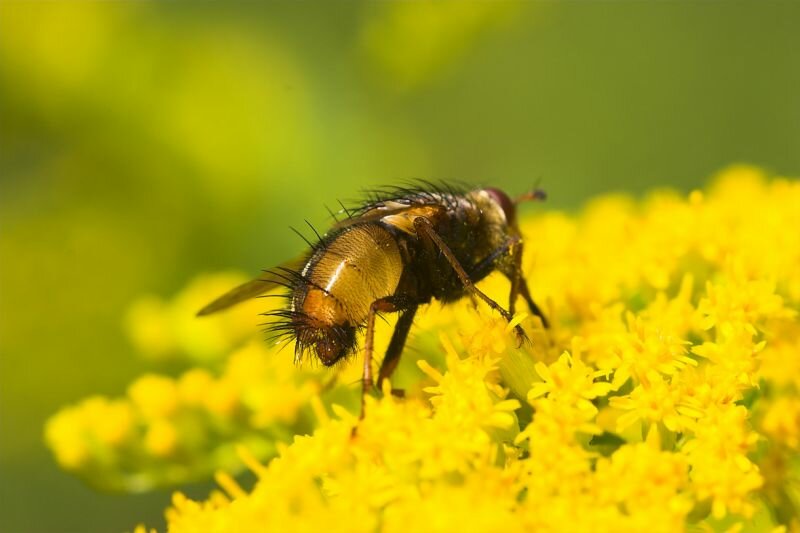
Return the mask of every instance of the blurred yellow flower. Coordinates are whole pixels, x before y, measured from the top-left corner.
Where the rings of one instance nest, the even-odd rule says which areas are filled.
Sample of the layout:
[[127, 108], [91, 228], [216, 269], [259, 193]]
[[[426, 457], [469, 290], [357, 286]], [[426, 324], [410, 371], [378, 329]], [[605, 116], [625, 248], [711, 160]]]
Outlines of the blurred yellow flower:
[[769, 406], [762, 423], [763, 430], [771, 439], [780, 444], [796, 450], [800, 449], [800, 398], [794, 397], [786, 397], [778, 399]]
[[207, 303], [230, 288], [248, 280], [245, 276], [235, 273], [221, 273], [213, 275], [198, 276], [178, 295], [169, 302], [154, 296], [145, 296], [133, 303], [125, 320], [126, 329], [134, 345], [144, 357], [155, 359], [174, 359], [185, 358], [198, 363], [209, 363], [224, 357], [232, 350], [252, 338], [260, 322], [258, 314], [266, 309], [264, 300], [254, 300], [237, 307], [230, 312], [197, 319], [195, 313]]
[[106, 458], [127, 439], [134, 428], [134, 417], [132, 407], [123, 401], [111, 401], [101, 397], [90, 397], [83, 401], [79, 406], [63, 410], [47, 422], [45, 429], [45, 440], [55, 450], [58, 461], [65, 469], [77, 469], [83, 467], [92, 454], [99, 455], [101, 459]]
[[297, 371], [290, 359], [267, 357], [268, 351], [260, 341], [253, 341], [231, 354], [221, 374], [216, 376], [206, 369], [190, 369], [177, 378], [147, 373], [129, 385], [126, 397], [119, 399], [94, 397], [59, 412], [48, 421], [45, 430], [46, 441], [63, 467], [84, 477], [91, 483], [107, 489], [137, 491], [204, 478], [219, 468], [242, 469], [234, 448], [241, 442], [246, 442], [261, 459], [276, 454], [276, 446], [296, 432], [310, 429], [312, 414], [307, 404], [322, 388], [318, 370]]
[[145, 447], [149, 452], [155, 456], [167, 456], [175, 450], [177, 438], [178, 438], [175, 427], [167, 420], [162, 419], [151, 422], [144, 438]]
[[361, 45], [373, 65], [383, 74], [382, 79], [387, 79], [400, 89], [411, 89], [430, 81], [443, 71], [452, 63], [462, 58], [485, 31], [510, 17], [521, 5], [505, 2], [460, 2], [456, 0], [441, 0], [436, 2], [406, 2], [374, 4], [372, 16], [367, 19], [361, 35]]
[[173, 379], [152, 374], [148, 374], [141, 377], [129, 387], [128, 393], [133, 405], [145, 419], [152, 419], [172, 415], [178, 407], [179, 398], [177, 385]]

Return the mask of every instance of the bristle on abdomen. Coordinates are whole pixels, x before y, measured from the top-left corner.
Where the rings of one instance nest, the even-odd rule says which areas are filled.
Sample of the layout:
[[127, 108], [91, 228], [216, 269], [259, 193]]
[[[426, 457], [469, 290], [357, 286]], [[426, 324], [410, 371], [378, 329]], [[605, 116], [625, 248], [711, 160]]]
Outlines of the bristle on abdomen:
[[293, 337], [296, 341], [296, 358], [300, 358], [305, 351], [312, 349], [324, 364], [332, 364], [346, 354], [355, 350], [355, 333], [366, 319], [372, 302], [394, 294], [403, 271], [403, 264], [397, 242], [387, 229], [377, 224], [351, 226], [338, 233], [324, 238], [301, 270], [283, 272], [284, 279], [291, 280], [290, 309], [270, 314], [280, 319], [268, 328], [277, 335]]

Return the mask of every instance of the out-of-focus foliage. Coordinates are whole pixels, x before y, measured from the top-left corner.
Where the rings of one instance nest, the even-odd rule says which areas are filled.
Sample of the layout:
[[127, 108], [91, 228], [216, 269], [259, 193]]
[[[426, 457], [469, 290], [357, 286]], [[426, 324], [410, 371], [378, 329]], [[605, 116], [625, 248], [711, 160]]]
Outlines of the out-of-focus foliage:
[[510, 2], [464, 2], [456, 0], [445, 0], [437, 2], [419, 3], [399, 2], [382, 5], [363, 27], [360, 43], [365, 53], [377, 68], [379, 79], [394, 89], [407, 90], [436, 79], [449, 69], [458, 58], [467, 53], [476, 45], [477, 37], [501, 23], [510, 22], [512, 15], [524, 8], [521, 4]]
[[[676, 3], [388, 2], [302, 3], [280, 0], [268, 3], [36, 2], [0, 1], [0, 435], [0, 531], [116, 531], [139, 519], [157, 525], [167, 494], [158, 492], [125, 498], [96, 491], [58, 469], [42, 438], [44, 421], [61, 407], [98, 394], [117, 406], [135, 375], [154, 374], [177, 381], [196, 364], [220, 380], [232, 350], [247, 345], [254, 318], [246, 309], [214, 324], [179, 315], [197, 297], [180, 290], [200, 273], [240, 270], [247, 276], [297, 255], [305, 245], [286, 226], [329, 225], [324, 206], [359, 196], [359, 189], [412, 177], [488, 183], [517, 194], [541, 178], [555, 208], [572, 206], [600, 191], [623, 189], [639, 192], [664, 183], [684, 190], [701, 185], [701, 178], [732, 161], [748, 161], [792, 175], [800, 173], [797, 48], [800, 5], [792, 2]], [[421, 375], [414, 365], [400, 369], [399, 385], [413, 391]], [[429, 357], [441, 356], [437, 335], [419, 335], [417, 342]], [[148, 425], [133, 410], [129, 438], [144, 437]], [[208, 447], [233, 435], [215, 427], [208, 430]], [[355, 394], [354, 377], [340, 381], [339, 394]], [[527, 367], [504, 373], [507, 380], [535, 373]], [[149, 480], [141, 486], [193, 477], [188, 474]], [[109, 472], [116, 460], [111, 453], [95, 470]], [[208, 487], [187, 486], [190, 496], [201, 497]], [[788, 431], [773, 415], [772, 432]], [[107, 427], [106, 439], [126, 426]], [[657, 261], [648, 276], [661, 276]]]

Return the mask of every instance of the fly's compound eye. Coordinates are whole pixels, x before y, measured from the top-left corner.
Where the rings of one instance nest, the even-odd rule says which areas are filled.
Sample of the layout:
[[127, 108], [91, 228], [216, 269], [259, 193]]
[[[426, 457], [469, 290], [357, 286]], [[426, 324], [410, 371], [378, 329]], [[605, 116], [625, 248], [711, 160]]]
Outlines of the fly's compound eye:
[[492, 200], [501, 207], [505, 215], [508, 224], [513, 224], [515, 220], [516, 211], [514, 202], [509, 197], [507, 194], [500, 190], [495, 188], [487, 188], [483, 190], [492, 198]]

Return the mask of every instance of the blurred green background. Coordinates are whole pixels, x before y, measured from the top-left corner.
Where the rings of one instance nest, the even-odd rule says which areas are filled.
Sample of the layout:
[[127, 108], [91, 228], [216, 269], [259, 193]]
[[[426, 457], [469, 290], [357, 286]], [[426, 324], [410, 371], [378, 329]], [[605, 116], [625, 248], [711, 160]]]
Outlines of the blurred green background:
[[[550, 194], [549, 208], [573, 208], [592, 195], [613, 190], [640, 192], [658, 185], [692, 189], [729, 163], [748, 162], [787, 176], [800, 174], [800, 2], [642, 2], [304, 3], [1, 2], [0, 16], [0, 531], [122, 531], [141, 521], [161, 527], [169, 492], [130, 496], [97, 493], [58, 469], [42, 441], [43, 421], [62, 406], [94, 393], [117, 395], [149, 365], [136, 356], [121, 327], [127, 305], [141, 293], [173, 294], [195, 274], [235, 267], [251, 273], [296, 254], [304, 245], [286, 226], [302, 226], [304, 217], [323, 227], [328, 223], [324, 205], [358, 197], [360, 189], [408, 178], [446, 178], [492, 184], [518, 194], [539, 180]], [[202, 495], [208, 486], [194, 486], [188, 493]]]

